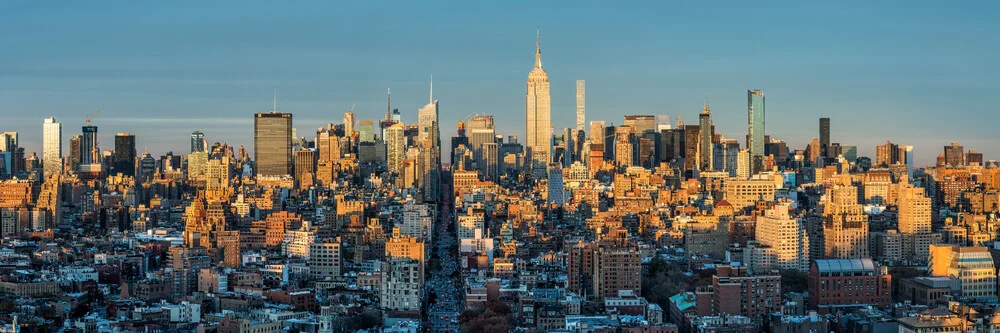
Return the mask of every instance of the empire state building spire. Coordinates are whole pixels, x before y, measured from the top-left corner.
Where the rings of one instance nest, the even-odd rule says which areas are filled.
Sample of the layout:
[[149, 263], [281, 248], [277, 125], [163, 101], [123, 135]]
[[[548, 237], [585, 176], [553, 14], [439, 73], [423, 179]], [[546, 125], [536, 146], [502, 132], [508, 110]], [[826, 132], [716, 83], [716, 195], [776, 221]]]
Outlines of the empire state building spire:
[[526, 153], [531, 156], [533, 163], [532, 169], [538, 171], [537, 177], [543, 177], [547, 166], [550, 161], [552, 130], [550, 115], [551, 106], [550, 99], [550, 86], [546, 70], [542, 67], [540, 45], [540, 30], [536, 29], [536, 44], [535, 63], [533, 69], [529, 72], [526, 87]]
[[542, 68], [541, 56], [540, 47], [540, 29], [536, 27], [536, 53], [535, 68]]

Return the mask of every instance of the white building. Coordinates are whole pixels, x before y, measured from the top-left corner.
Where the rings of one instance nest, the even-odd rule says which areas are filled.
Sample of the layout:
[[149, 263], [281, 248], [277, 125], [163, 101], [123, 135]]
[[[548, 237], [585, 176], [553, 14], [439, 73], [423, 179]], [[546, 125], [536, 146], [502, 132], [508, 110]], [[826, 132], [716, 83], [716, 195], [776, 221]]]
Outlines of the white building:
[[170, 322], [189, 323], [198, 323], [201, 319], [200, 304], [191, 303], [184, 301], [179, 304], [162, 304], [162, 308], [165, 314], [169, 316]]
[[380, 305], [383, 310], [419, 311], [421, 307], [422, 288], [424, 281], [420, 261], [409, 258], [393, 258], [388, 262], [383, 264], [381, 285], [380, 292]]
[[400, 229], [401, 234], [417, 239], [418, 241], [431, 242], [433, 234], [434, 208], [427, 204], [418, 204], [410, 201], [403, 205], [403, 220]]

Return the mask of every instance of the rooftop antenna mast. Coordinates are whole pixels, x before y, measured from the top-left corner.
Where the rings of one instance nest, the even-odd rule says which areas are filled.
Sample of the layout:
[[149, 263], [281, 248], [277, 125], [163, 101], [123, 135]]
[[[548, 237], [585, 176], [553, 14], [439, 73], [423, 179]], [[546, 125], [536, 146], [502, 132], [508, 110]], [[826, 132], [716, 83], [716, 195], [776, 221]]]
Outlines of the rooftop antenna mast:
[[433, 74], [431, 74], [430, 77], [430, 94], [429, 103], [433, 103]]
[[272, 111], [277, 112], [276, 105], [276, 88], [274, 88], [273, 95], [273, 107]]

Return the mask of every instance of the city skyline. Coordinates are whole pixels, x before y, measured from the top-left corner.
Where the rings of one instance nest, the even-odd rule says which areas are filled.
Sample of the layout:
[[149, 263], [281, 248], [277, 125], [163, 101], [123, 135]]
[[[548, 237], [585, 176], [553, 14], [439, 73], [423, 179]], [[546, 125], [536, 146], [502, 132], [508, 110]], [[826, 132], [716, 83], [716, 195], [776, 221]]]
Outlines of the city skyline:
[[[831, 141], [858, 147], [858, 156], [874, 156], [874, 146], [887, 140], [913, 146], [919, 166], [932, 164], [941, 147], [955, 140], [990, 157], [1000, 154], [986, 122], [958, 123], [964, 119], [989, 114], [989, 88], [997, 86], [995, 68], [986, 62], [998, 52], [990, 43], [987, 4], [968, 3], [940, 10], [918, 3], [909, 13], [891, 12], [891, 5], [866, 5], [866, 11], [844, 12], [852, 4], [792, 5], [799, 15], [788, 18], [790, 24], [814, 22], [797, 32], [781, 31], [735, 15], [746, 4], [722, 8], [692, 4], [675, 7], [660, 23], [637, 23], [621, 14], [610, 16], [602, 27], [582, 26], [570, 16], [585, 21], [603, 12], [590, 4], [562, 14], [545, 7], [522, 18], [472, 24], [476, 17], [512, 10], [508, 5], [466, 6], [471, 15], [440, 14], [447, 21], [436, 27], [418, 27], [407, 33], [398, 22], [364, 23], [374, 13], [366, 4], [348, 4], [343, 10], [363, 13], [337, 24], [299, 23], [263, 32], [244, 19], [217, 23], [205, 20], [223, 8], [202, 8], [205, 16], [190, 16], [190, 26], [207, 34], [164, 49], [163, 43], [176, 43], [177, 35], [156, 28], [147, 34], [118, 30], [119, 25], [165, 23], [184, 12], [175, 7], [127, 6], [104, 12], [99, 8], [82, 8], [101, 13], [104, 23], [67, 30], [85, 21], [45, 6], [4, 5], [6, 13], [16, 13], [3, 26], [16, 29], [28, 26], [27, 18], [43, 27], [4, 39], [16, 51], [0, 56], [0, 96], [17, 112], [0, 130], [21, 132], [21, 143], [28, 151], [41, 152], [41, 121], [53, 115], [64, 125], [63, 146], [77, 133], [90, 109], [103, 108], [105, 112], [93, 122], [105, 133], [136, 132], [136, 148], [147, 147], [155, 155], [169, 151], [184, 153], [191, 131], [203, 131], [208, 142], [224, 141], [252, 149], [252, 113], [268, 111], [272, 88], [278, 90], [279, 109], [296, 115], [294, 126], [302, 133], [339, 120], [355, 99], [357, 119], [381, 119], [385, 107], [384, 82], [391, 79], [397, 88], [394, 101], [406, 123], [413, 123], [426, 90], [426, 75], [438, 75], [442, 136], [452, 136], [456, 122], [469, 113], [497, 115], [497, 134], [524, 136], [524, 117], [514, 110], [523, 107], [524, 75], [532, 55], [530, 29], [540, 25], [546, 32], [546, 67], [552, 82], [553, 133], [574, 125], [575, 80], [590, 80], [587, 119], [619, 124], [624, 114], [685, 115], [683, 121], [694, 124], [705, 95], [711, 97], [717, 131], [745, 143], [746, 123], [742, 89], [762, 89], [769, 97], [766, 134], [787, 141], [791, 148], [802, 149], [817, 135], [816, 118], [832, 118]], [[950, 33], [963, 35], [927, 47], [918, 36]], [[733, 32], [739, 27], [760, 28], [759, 39], [737, 37]], [[233, 10], [251, 15], [271, 8], [252, 4]], [[937, 24], [929, 28], [918, 23], [933, 11]], [[418, 34], [434, 48], [405, 41]], [[291, 11], [276, 10], [273, 17], [287, 22]], [[892, 17], [893, 26], [879, 25], [875, 16]], [[211, 37], [226, 38], [227, 48], [209, 43]], [[412, 8], [417, 13], [436, 11], [441, 5]], [[88, 36], [103, 36], [84, 46], [75, 41]], [[317, 31], [347, 32], [335, 38]], [[849, 24], [855, 29], [837, 30], [840, 23]], [[705, 21], [685, 18], [705, 14]], [[633, 18], [651, 15], [629, 11]], [[385, 17], [402, 15], [389, 10]]]

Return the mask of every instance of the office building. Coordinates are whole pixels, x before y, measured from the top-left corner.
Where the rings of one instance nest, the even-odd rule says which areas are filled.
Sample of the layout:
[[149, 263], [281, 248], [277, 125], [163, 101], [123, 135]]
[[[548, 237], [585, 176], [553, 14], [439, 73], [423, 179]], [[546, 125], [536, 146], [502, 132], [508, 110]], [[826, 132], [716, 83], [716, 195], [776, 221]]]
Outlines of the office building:
[[385, 140], [387, 156], [387, 167], [389, 171], [401, 175], [403, 174], [403, 162], [405, 158], [406, 143], [404, 133], [404, 125], [401, 123], [397, 123], [388, 127], [385, 132], [386, 134]]
[[953, 167], [965, 166], [965, 154], [964, 147], [957, 142], [953, 142], [948, 146], [944, 146], [944, 157], [946, 165]]
[[355, 135], [356, 121], [356, 116], [353, 112], [353, 105], [352, 108], [346, 112], [343, 117], [343, 130], [345, 138], [351, 138]]
[[898, 229], [903, 239], [903, 253], [909, 257], [903, 258], [919, 263], [926, 262], [929, 254], [929, 246], [941, 238], [939, 234], [932, 234], [931, 199], [926, 196], [923, 188], [907, 187], [900, 190], [898, 201]]
[[585, 80], [576, 80], [576, 127], [575, 129], [577, 132], [582, 131], [586, 131], [585, 124]]
[[974, 246], [970, 247], [950, 245], [929, 245], [928, 276], [949, 278], [953, 295], [966, 302], [997, 303], [997, 273], [992, 256], [986, 247]]
[[625, 115], [623, 125], [632, 127], [634, 131], [637, 135], [643, 133], [648, 130], [656, 130], [656, 117], [652, 115]]
[[751, 174], [759, 173], [763, 168], [765, 124], [765, 98], [762, 90], [748, 90], [748, 133], [747, 148], [749, 151], [751, 162]]
[[311, 275], [320, 280], [337, 278], [341, 276], [342, 259], [341, 246], [341, 238], [332, 238], [319, 240], [315, 240], [309, 244], [310, 248], [309, 250], [308, 263]]
[[115, 145], [114, 152], [112, 156], [111, 174], [121, 174], [127, 176], [134, 177], [135, 173], [135, 165], [137, 154], [135, 144], [135, 136], [126, 132], [121, 132], [116, 134], [114, 141], [115, 141]]
[[292, 176], [292, 114], [274, 110], [266, 113], [257, 113], [254, 117], [254, 160], [256, 168], [256, 176]]
[[551, 135], [552, 128], [550, 118], [551, 114], [550, 87], [547, 73], [542, 65], [540, 46], [540, 34], [536, 39], [535, 66], [528, 74], [526, 100], [526, 147], [532, 157], [532, 169], [546, 166], [550, 159]]
[[827, 158], [835, 158], [834, 152], [830, 150], [831, 146], [830, 137], [830, 118], [823, 117], [819, 119], [819, 135], [820, 151], [820, 155]]
[[58, 175], [62, 173], [63, 169], [62, 152], [62, 130], [61, 123], [57, 122], [54, 117], [49, 117], [44, 120], [43, 127], [43, 162], [44, 178], [47, 179], [54, 175]]
[[698, 146], [698, 170], [703, 171], [711, 171], [714, 169], [713, 160], [714, 156], [712, 146], [713, 148], [714, 127], [712, 121], [708, 102], [706, 101], [703, 110], [699, 116], [699, 126], [700, 130]]
[[748, 250], [750, 254], [749, 262], [751, 271], [758, 274], [775, 269], [791, 269], [803, 271], [808, 270], [810, 260], [809, 251], [809, 237], [801, 220], [797, 217], [791, 215], [789, 202], [779, 202], [773, 208], [766, 210], [762, 216], [758, 216], [756, 225], [755, 236], [756, 240], [748, 245]]
[[199, 131], [195, 131], [191, 134], [190, 143], [191, 153], [205, 151], [206, 149], [206, 142], [204, 137], [204, 133]]
[[70, 138], [69, 143], [69, 169], [72, 172], [77, 172], [80, 164], [81, 164], [83, 159], [82, 152], [82, 135], [77, 134]]
[[317, 163], [317, 152], [313, 149], [302, 149], [295, 152], [295, 158], [294, 179], [299, 189], [307, 189], [315, 184]]

